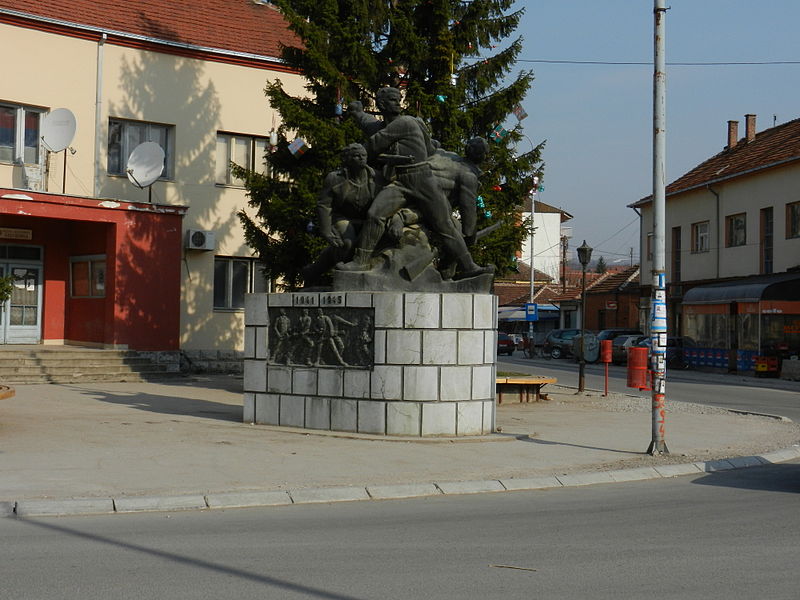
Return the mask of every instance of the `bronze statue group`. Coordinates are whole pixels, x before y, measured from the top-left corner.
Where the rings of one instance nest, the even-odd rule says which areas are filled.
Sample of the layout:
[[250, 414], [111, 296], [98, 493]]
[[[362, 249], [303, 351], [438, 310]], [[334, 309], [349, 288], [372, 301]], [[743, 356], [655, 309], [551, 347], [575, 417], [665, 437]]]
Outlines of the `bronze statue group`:
[[[401, 113], [401, 91], [387, 86], [376, 93], [376, 105], [382, 120], [365, 112], [360, 102], [351, 103], [346, 114], [360, 126], [364, 136], [364, 144], [352, 144], [342, 149], [342, 167], [326, 176], [318, 201], [318, 221], [321, 234], [329, 243], [315, 262], [304, 269], [305, 287], [315, 286], [333, 268], [334, 290], [338, 279], [346, 282], [343, 287], [349, 290], [360, 275], [370, 277], [367, 289], [413, 289], [416, 280], [431, 282], [463, 281], [469, 290], [470, 281], [480, 282], [474, 291], [482, 291], [493, 274], [493, 267], [476, 265], [468, 248], [476, 239], [476, 202], [480, 164], [488, 152], [488, 145], [483, 138], [474, 138], [466, 144], [465, 157], [438, 148], [422, 119]], [[453, 217], [457, 209], [460, 220]]]

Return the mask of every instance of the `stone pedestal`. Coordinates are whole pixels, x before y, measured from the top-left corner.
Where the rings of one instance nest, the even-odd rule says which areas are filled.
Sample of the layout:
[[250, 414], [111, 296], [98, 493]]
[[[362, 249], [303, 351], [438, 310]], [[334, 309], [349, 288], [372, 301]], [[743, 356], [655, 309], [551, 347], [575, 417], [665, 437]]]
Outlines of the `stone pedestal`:
[[[457, 293], [363, 292], [252, 294], [246, 297], [244, 379], [244, 422], [281, 426], [399, 436], [466, 436], [493, 433], [495, 426], [495, 373], [497, 301], [494, 295]], [[298, 350], [293, 357], [276, 341], [278, 316], [292, 320], [293, 346], [305, 346], [309, 342], [297, 333], [304, 309], [315, 318], [323, 313], [332, 317], [341, 342], [339, 353], [315, 331], [310, 339], [324, 346], [321, 352]], [[369, 358], [353, 348], [370, 350]], [[365, 332], [371, 336], [371, 345], [367, 345]]]

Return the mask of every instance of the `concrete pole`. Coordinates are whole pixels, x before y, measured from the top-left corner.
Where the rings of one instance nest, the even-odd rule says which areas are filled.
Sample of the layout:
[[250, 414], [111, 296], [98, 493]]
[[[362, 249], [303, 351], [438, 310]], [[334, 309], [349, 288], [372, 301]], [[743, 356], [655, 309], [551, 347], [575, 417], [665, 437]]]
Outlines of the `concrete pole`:
[[646, 453], [653, 455], [668, 454], [665, 438], [665, 405], [667, 316], [666, 295], [665, 229], [665, 186], [666, 126], [665, 94], [666, 84], [665, 40], [665, 19], [666, 13], [665, 0], [654, 0], [654, 77], [653, 102], [653, 251], [650, 331], [651, 339], [651, 368], [653, 373], [652, 392], [652, 438]]
[[[535, 191], [530, 194], [531, 206], [531, 222], [530, 245], [530, 293], [529, 302], [534, 304], [535, 288], [534, 252], [534, 235], [535, 231], [534, 226], [535, 202]], [[530, 358], [533, 358], [535, 346], [534, 341], [534, 322], [530, 320], [528, 333], [529, 353]]]

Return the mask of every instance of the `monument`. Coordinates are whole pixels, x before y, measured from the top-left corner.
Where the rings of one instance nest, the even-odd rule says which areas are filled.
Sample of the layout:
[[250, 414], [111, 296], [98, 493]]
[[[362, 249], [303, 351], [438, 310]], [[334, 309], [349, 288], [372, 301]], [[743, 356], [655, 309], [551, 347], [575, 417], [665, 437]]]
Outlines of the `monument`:
[[476, 201], [481, 163], [489, 147], [481, 137], [468, 141], [464, 157], [437, 147], [424, 122], [401, 111], [401, 93], [396, 88], [382, 88], [375, 96], [380, 119], [364, 111], [361, 103], [350, 103], [347, 113], [364, 132], [363, 144], [351, 144], [342, 150], [342, 167], [325, 176], [318, 199], [319, 232], [329, 243], [314, 263], [304, 268], [305, 289], [294, 293], [247, 295], [246, 302], [244, 422], [291, 427], [402, 436], [457, 436], [486, 434], [494, 431], [494, 395], [497, 303], [490, 293], [494, 267], [475, 264], [468, 247], [487, 232], [476, 230]]

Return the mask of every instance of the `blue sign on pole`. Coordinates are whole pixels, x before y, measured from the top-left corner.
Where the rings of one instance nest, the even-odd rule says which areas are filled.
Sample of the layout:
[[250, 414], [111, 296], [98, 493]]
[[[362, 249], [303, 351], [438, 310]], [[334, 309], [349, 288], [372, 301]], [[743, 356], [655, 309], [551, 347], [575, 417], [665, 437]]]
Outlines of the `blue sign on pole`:
[[526, 303], [525, 307], [525, 311], [526, 321], [538, 321], [538, 305], [535, 303]]

